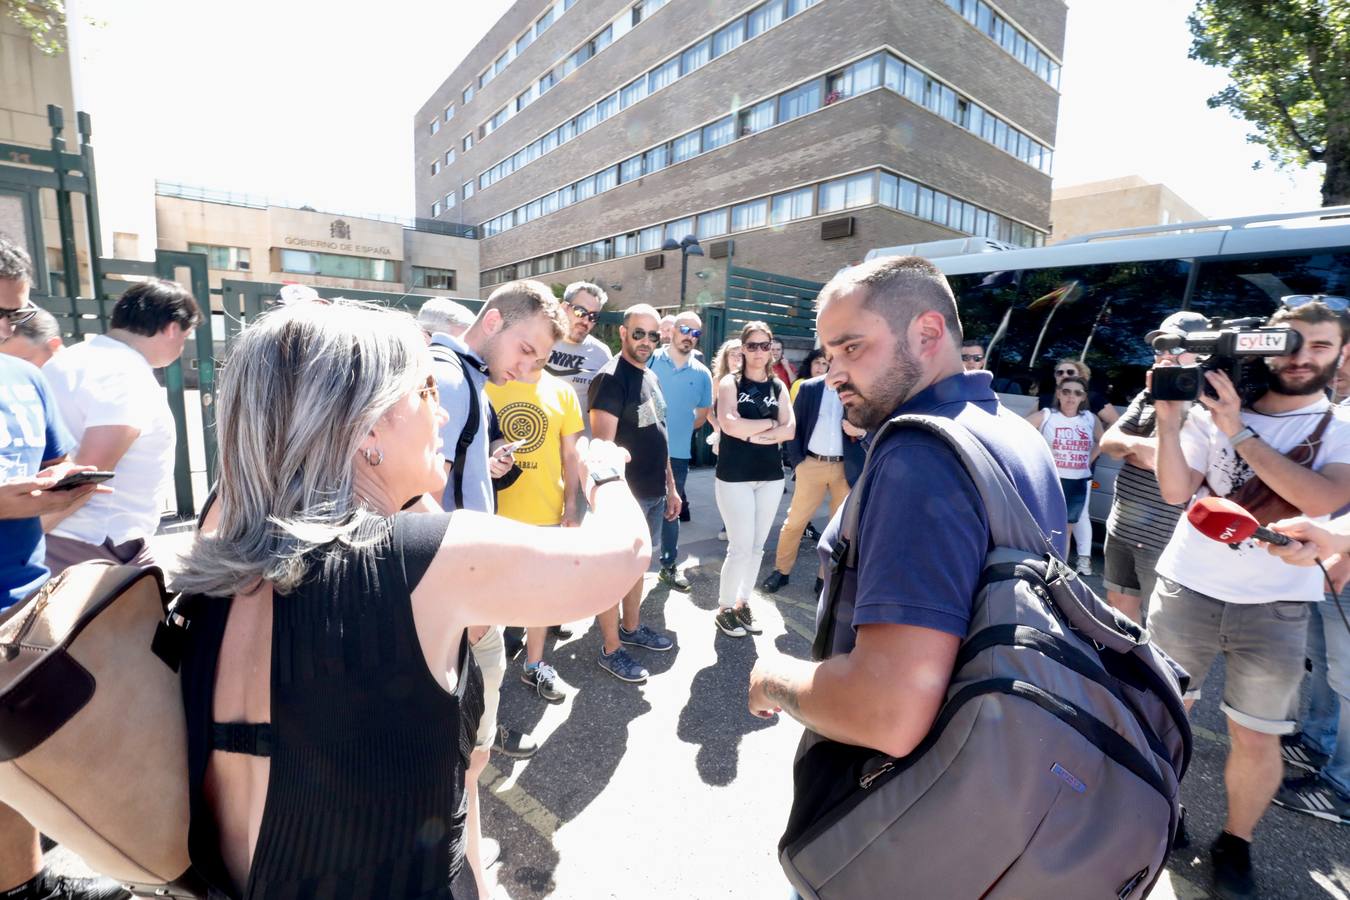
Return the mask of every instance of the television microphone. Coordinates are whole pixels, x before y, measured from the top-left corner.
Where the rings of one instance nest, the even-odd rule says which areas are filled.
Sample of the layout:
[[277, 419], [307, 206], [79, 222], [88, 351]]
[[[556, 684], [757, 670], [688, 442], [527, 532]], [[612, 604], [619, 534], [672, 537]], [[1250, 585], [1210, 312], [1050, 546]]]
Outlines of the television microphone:
[[1210, 496], [1196, 501], [1187, 512], [1188, 521], [1206, 537], [1226, 544], [1235, 545], [1251, 537], [1278, 546], [1286, 545], [1292, 542], [1290, 538], [1264, 527], [1245, 509], [1231, 500]]

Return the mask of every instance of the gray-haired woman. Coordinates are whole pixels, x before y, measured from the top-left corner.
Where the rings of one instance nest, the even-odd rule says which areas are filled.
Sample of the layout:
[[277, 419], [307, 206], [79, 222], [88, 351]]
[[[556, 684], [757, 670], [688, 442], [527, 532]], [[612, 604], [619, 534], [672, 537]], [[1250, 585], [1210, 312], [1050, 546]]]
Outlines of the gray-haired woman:
[[651, 554], [646, 524], [623, 479], [624, 451], [595, 441], [582, 454], [587, 495], [595, 511], [579, 530], [536, 528], [479, 513], [399, 513], [414, 497], [439, 496], [447, 480], [437, 432], [442, 419], [428, 351], [412, 317], [360, 303], [337, 301], [330, 304], [300, 303], [269, 313], [242, 334], [223, 372], [218, 410], [221, 469], [216, 520], [197, 536], [174, 585], [189, 596], [192, 643], [183, 668], [192, 797], [190, 844], [195, 867], [219, 896], [256, 898], [317, 896], [335, 891], [352, 898], [476, 898], [475, 880], [464, 862], [464, 773], [482, 705], [482, 686], [465, 637], [467, 625], [545, 625], [592, 616], [642, 574]]

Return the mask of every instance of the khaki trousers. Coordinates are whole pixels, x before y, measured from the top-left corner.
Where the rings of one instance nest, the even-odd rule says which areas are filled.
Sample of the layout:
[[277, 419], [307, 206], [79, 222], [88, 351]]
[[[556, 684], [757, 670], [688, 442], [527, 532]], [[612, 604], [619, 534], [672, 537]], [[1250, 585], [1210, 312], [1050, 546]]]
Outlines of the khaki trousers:
[[795, 468], [796, 482], [792, 500], [778, 539], [775, 563], [776, 570], [783, 574], [790, 574], [794, 566], [800, 541], [808, 522], [828, 493], [830, 500], [830, 512], [832, 517], [849, 492], [843, 461], [828, 463], [809, 456]]

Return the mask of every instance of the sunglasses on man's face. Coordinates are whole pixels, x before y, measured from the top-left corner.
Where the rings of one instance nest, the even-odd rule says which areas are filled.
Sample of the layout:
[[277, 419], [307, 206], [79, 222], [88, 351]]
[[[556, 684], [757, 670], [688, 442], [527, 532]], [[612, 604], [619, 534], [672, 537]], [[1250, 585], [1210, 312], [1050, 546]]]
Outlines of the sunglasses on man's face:
[[962, 361], [982, 361], [985, 357], [982, 355], [976, 355], [962, 354], [961, 357]]
[[583, 319], [589, 322], [593, 323], [597, 321], [599, 313], [598, 311], [593, 312], [575, 304], [568, 304], [574, 318]]
[[660, 336], [658, 330], [646, 330], [640, 327], [632, 329], [628, 332], [630, 339], [636, 342], [640, 342], [648, 340], [654, 343], [658, 341]]
[[1078, 374], [1076, 370], [1077, 369], [1068, 368], [1064, 369], [1056, 369], [1053, 373], [1057, 376], [1069, 376]]
[[22, 324], [35, 316], [40, 308], [30, 303], [17, 308], [0, 308], [0, 319], [7, 319], [14, 325]]
[[701, 329], [695, 328], [685, 325], [680, 325], [678, 328], [679, 333], [697, 339], [701, 337], [702, 333]]
[[1289, 295], [1281, 298], [1281, 305], [1286, 309], [1294, 309], [1315, 302], [1320, 302], [1335, 312], [1344, 312], [1350, 309], [1350, 300], [1344, 297], [1319, 294], [1300, 294], [1296, 295]]
[[760, 342], [746, 342], [742, 345], [744, 350], [755, 352], [765, 352], [771, 350], [771, 342], [766, 341]]

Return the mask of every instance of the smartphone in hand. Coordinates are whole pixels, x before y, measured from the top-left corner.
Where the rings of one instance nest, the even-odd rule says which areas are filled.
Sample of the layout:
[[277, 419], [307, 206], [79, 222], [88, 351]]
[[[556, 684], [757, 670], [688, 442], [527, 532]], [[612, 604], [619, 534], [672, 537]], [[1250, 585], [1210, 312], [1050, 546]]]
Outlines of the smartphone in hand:
[[114, 473], [110, 471], [95, 471], [83, 471], [70, 473], [47, 490], [54, 491], [68, 491], [87, 484], [96, 484], [108, 481], [114, 477]]
[[508, 455], [513, 453], [527, 442], [525, 439], [522, 439], [499, 446], [492, 454], [495, 458], [503, 458]]

